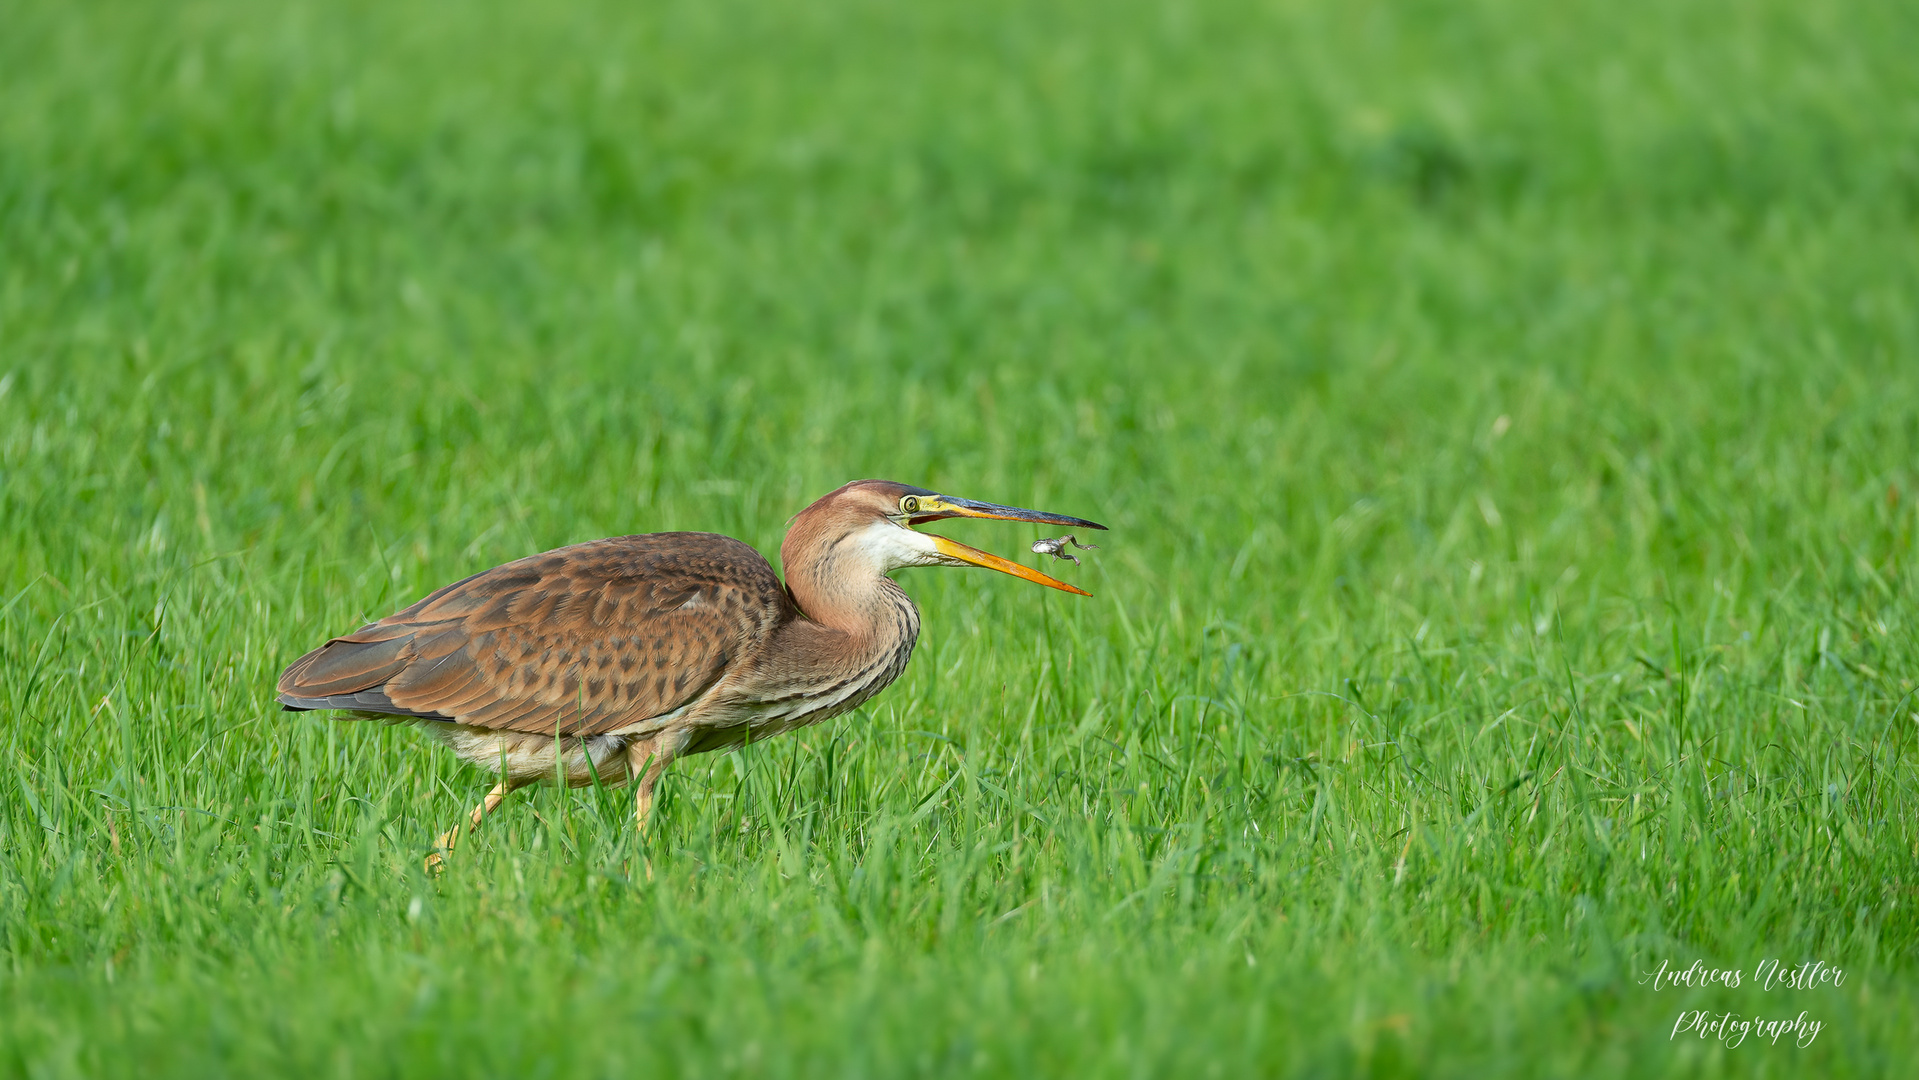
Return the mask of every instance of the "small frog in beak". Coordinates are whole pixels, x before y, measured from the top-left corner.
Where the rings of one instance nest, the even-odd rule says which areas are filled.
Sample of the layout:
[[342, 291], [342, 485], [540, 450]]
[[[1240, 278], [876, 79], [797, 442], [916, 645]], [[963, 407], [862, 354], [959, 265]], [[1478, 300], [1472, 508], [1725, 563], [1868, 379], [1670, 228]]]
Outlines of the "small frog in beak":
[[1060, 537], [1048, 539], [1044, 538], [1036, 541], [1032, 544], [1031, 549], [1035, 554], [1049, 555], [1058, 560], [1070, 560], [1077, 566], [1081, 565], [1077, 557], [1065, 549], [1069, 546], [1082, 550], [1097, 550], [1097, 545], [1081, 544], [1072, 533]]

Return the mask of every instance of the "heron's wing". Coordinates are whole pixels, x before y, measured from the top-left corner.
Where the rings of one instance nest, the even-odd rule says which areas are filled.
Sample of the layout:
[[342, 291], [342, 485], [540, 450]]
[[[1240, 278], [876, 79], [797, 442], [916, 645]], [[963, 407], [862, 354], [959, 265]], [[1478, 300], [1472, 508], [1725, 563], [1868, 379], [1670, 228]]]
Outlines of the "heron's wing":
[[343, 709], [444, 720], [499, 730], [586, 735], [611, 731], [673, 711], [697, 698], [789, 614], [791, 602], [767, 561], [748, 545], [714, 533], [670, 533], [616, 538], [562, 548], [509, 563], [445, 587], [390, 617], [328, 642], [290, 665], [278, 681], [279, 700], [292, 709]]

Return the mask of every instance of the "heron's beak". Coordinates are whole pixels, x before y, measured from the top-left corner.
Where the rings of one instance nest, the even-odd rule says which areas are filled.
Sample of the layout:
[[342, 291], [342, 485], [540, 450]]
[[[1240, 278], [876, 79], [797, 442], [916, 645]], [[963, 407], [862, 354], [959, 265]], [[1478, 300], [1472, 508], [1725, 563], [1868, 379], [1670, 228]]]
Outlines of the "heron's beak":
[[[947, 518], [966, 517], [1030, 522], [1081, 529], [1106, 530], [1105, 526], [1085, 519], [943, 495], [920, 496], [918, 511], [908, 519], [914, 525]], [[960, 563], [990, 568], [1042, 585], [1083, 596], [1091, 596], [1088, 592], [1017, 563], [942, 537], [934, 536], [932, 540], [939, 553]]]
[[[937, 551], [942, 555], [961, 563], [993, 569], [1042, 585], [1083, 596], [1092, 594], [1020, 564], [934, 534], [930, 537]], [[1063, 519], [1073, 521], [1078, 519]]]
[[1107, 527], [1085, 519], [943, 495], [929, 495], [920, 498], [918, 511], [909, 520], [916, 525], [931, 521], [955, 517], [968, 517], [1030, 522], [1061, 526], [1105, 531]]

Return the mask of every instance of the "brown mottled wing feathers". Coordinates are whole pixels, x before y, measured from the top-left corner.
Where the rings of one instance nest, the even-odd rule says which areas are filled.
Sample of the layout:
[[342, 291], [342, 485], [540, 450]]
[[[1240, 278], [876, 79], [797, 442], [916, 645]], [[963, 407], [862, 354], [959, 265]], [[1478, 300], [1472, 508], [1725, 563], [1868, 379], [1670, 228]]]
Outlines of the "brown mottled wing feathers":
[[696, 699], [787, 615], [790, 602], [767, 561], [748, 545], [714, 533], [670, 533], [616, 538], [568, 547], [518, 560], [448, 586], [384, 620], [333, 640], [291, 664], [279, 681], [280, 700], [293, 708], [339, 708], [448, 719], [494, 729], [575, 735], [604, 733], [669, 712]]

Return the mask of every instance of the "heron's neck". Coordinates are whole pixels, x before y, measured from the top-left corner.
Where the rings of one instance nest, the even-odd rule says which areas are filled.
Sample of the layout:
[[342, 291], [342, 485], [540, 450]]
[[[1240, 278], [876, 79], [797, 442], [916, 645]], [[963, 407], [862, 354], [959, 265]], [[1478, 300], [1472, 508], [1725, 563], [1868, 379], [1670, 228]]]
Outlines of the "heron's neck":
[[906, 594], [889, 578], [872, 567], [841, 564], [857, 560], [839, 560], [830, 555], [789, 569], [788, 587], [799, 609], [810, 621], [866, 643], [899, 637], [905, 620], [916, 634], [918, 626], [918, 612]]

